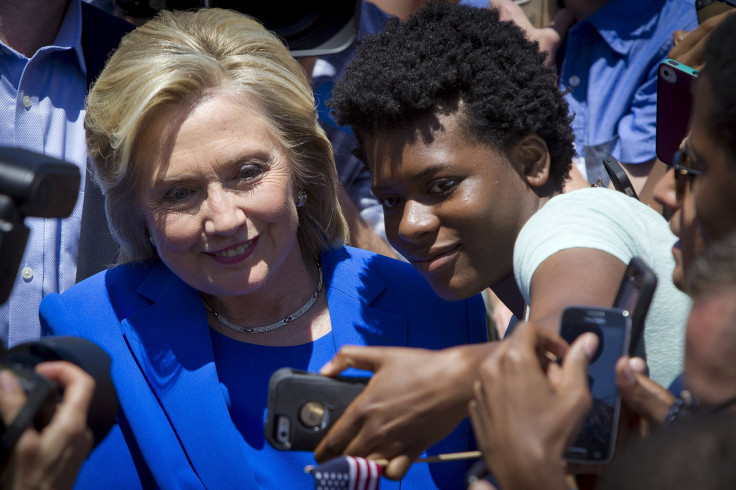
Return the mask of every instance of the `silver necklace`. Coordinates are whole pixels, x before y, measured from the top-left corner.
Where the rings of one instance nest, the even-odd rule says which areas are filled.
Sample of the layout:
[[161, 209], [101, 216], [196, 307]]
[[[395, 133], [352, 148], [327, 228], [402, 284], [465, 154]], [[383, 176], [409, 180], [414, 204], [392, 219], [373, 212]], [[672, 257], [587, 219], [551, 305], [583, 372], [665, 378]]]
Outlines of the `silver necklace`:
[[263, 333], [275, 330], [295, 320], [307, 312], [313, 305], [316, 301], [323, 287], [323, 273], [321, 265], [318, 262], [319, 276], [319, 280], [315, 292], [311, 295], [307, 301], [300, 309], [281, 320], [275, 323], [261, 327], [247, 328], [234, 323], [229, 320], [216, 311], [203, 297], [202, 299], [205, 309], [209, 312], [223, 325], [230, 329], [240, 333]]

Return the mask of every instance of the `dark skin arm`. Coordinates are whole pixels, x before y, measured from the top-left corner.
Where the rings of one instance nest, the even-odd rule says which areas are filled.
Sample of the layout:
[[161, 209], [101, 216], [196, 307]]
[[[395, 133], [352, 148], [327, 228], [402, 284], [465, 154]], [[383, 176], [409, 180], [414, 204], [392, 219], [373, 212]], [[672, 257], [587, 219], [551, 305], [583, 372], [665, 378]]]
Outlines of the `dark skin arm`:
[[613, 303], [620, 281], [626, 271], [626, 264], [611, 254], [598, 250], [586, 248], [575, 248], [560, 251], [547, 258], [537, 269], [532, 279], [531, 288], [530, 321], [545, 327], [557, 334], [562, 311], [569, 306], [578, 305], [610, 307]]
[[316, 461], [323, 462], [343, 454], [359, 455], [374, 459], [390, 459], [383, 475], [391, 479], [400, 479], [407, 471], [411, 463], [428, 447], [450, 433], [467, 414], [467, 405], [472, 395], [472, 380], [476, 379], [479, 363], [498, 347], [497, 341], [484, 344], [465, 345], [437, 351], [407, 348], [346, 346], [342, 348], [334, 359], [321, 370], [322, 375], [334, 376], [349, 367], [372, 370], [375, 374], [362, 394], [358, 396], [315, 450]]
[[[384, 473], [388, 478], [397, 479], [402, 478], [410, 465], [425, 449], [447, 435], [467, 414], [467, 408], [481, 361], [497, 349], [496, 343], [456, 347], [439, 351], [398, 348], [344, 347], [332, 362], [323, 369], [322, 374], [333, 376], [350, 367], [372, 370], [376, 373], [366, 389], [345, 412], [315, 451], [317, 461], [325, 461], [342, 454], [388, 459], [390, 463]], [[532, 281], [532, 318], [556, 334], [559, 327], [560, 314], [565, 307], [578, 304], [610, 306], [626, 267], [624, 263], [607, 253], [589, 249], [560, 252], [547, 259], [538, 269]]]

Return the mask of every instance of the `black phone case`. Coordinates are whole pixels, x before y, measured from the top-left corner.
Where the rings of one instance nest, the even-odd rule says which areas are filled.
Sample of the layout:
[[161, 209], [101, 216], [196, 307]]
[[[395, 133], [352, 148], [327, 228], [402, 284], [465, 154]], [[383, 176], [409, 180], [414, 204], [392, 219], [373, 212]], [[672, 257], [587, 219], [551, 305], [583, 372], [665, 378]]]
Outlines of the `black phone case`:
[[[356, 396], [362, 392], [369, 378], [365, 377], [350, 377], [344, 376], [332, 378], [289, 368], [281, 368], [273, 374], [270, 380], [266, 423], [264, 428], [266, 440], [274, 447], [281, 450], [313, 451], [330, 428]], [[308, 402], [316, 402], [325, 408], [321, 424], [307, 425], [300, 420], [300, 411]], [[277, 434], [285, 429], [278, 423], [288, 419], [289, 428], [288, 433]]]
[[641, 259], [637, 257], [633, 257], [628, 265], [620, 284], [613, 307], [623, 307], [621, 303], [628, 287], [634, 287], [638, 292], [638, 297], [630, 314], [632, 326], [629, 353], [629, 355], [638, 355], [637, 347], [643, 335], [646, 317], [657, 285], [657, 277], [651, 268]]
[[625, 171], [618, 160], [611, 155], [609, 155], [603, 159], [603, 164], [606, 171], [616, 190], [623, 192], [629, 196], [639, 200], [638, 196]]

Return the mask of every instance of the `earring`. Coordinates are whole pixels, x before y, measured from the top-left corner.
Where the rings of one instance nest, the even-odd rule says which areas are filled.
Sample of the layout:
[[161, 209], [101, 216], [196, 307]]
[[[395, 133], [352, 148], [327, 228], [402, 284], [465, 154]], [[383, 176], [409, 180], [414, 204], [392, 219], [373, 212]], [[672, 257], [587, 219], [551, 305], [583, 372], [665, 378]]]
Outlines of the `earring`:
[[153, 237], [151, 236], [149, 236], [149, 240], [151, 244], [154, 248], [156, 248], [156, 244]]
[[302, 207], [306, 204], [307, 200], [307, 196], [306, 192], [302, 189], [301, 188], [298, 192], [297, 196], [298, 200], [296, 206], [297, 207]]

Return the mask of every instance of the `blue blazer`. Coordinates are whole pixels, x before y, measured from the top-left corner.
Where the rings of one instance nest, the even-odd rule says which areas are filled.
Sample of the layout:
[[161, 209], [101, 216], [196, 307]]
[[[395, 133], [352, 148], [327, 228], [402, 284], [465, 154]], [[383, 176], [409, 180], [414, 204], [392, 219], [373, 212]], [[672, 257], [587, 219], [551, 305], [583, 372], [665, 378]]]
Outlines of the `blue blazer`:
[[[158, 260], [143, 264], [127, 264], [96, 274], [63, 293], [46, 295], [40, 309], [44, 333], [52, 335], [75, 335], [90, 339], [105, 349], [112, 358], [112, 375], [120, 400], [119, 418], [108, 437], [94, 450], [80, 472], [77, 488], [109, 487], [116, 488], [258, 488], [243, 451], [244, 440], [232, 421], [218, 380], [206, 314], [198, 291], [187, 285]], [[338, 347], [346, 344], [423, 347], [432, 349], [487, 340], [485, 310], [480, 297], [448, 303], [438, 298], [419, 274], [409, 264], [345, 246], [325, 252], [321, 257], [334, 338]], [[426, 483], [445, 478], [437, 472], [445, 472], [456, 488], [462, 488], [462, 466], [449, 473], [451, 462], [437, 465], [417, 465], [402, 482], [402, 488], [429, 488]], [[472, 444], [472, 433], [467, 420], [445, 439], [427, 453], [467, 450]], [[398, 483], [383, 479], [382, 488], [398, 487]]]

